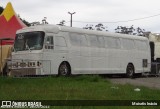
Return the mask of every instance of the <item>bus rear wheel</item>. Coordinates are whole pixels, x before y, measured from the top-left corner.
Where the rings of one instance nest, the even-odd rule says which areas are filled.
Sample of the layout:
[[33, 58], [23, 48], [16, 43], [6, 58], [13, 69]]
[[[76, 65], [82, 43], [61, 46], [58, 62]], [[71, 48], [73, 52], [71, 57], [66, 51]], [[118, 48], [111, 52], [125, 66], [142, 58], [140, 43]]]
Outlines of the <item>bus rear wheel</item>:
[[126, 71], [126, 76], [129, 78], [134, 78], [134, 72], [135, 74], [134, 70], [134, 66], [132, 64], [128, 64]]
[[58, 74], [60, 76], [69, 76], [71, 73], [70, 67], [68, 63], [66, 62], [62, 62], [59, 67]]

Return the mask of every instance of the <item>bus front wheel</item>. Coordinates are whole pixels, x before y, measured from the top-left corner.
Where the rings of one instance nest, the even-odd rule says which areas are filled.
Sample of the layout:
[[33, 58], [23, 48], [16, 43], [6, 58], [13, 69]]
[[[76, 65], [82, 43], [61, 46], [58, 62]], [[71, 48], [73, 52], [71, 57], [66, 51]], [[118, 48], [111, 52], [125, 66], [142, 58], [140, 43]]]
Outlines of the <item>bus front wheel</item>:
[[132, 64], [128, 64], [126, 71], [126, 76], [129, 78], [133, 78], [134, 76], [134, 66]]
[[70, 67], [68, 63], [66, 62], [62, 62], [59, 67], [58, 74], [60, 76], [69, 76], [71, 73]]

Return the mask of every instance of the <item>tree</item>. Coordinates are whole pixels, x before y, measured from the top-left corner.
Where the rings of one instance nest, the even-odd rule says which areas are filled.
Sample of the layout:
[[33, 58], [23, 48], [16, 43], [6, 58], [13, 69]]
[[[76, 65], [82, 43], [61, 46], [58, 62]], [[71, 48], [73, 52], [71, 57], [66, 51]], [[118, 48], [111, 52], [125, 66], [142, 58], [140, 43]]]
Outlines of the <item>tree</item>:
[[131, 35], [132, 34], [133, 35], [135, 30], [133, 26], [133, 24], [131, 27], [121, 26], [117, 26], [117, 28], [115, 30], [116, 33], [126, 34], [130, 34]]
[[108, 28], [106, 27], [101, 23], [97, 23], [99, 24], [95, 25], [95, 30], [102, 31], [109, 31], [105, 28]]
[[48, 24], [47, 19], [47, 17], [44, 17], [42, 20], [42, 24]]
[[145, 32], [145, 29], [141, 29], [139, 26], [136, 30], [137, 30], [137, 35], [140, 36], [144, 36], [147, 35], [143, 32]]
[[117, 28], [115, 30], [116, 33], [127, 34], [133, 35], [144, 36], [144, 34], [145, 30], [140, 28], [141, 27], [139, 27], [135, 29], [133, 25], [131, 27], [121, 26], [117, 26]]
[[85, 28], [84, 26], [83, 29], [94, 30], [94, 28], [92, 24], [87, 24]]
[[21, 19], [24, 24], [28, 26], [31, 26], [31, 23], [30, 23], [24, 19]]
[[66, 21], [65, 20], [61, 20], [63, 21], [59, 21], [61, 22], [58, 24], [56, 25], [65, 26]]
[[18, 15], [19, 19], [27, 26], [31, 26], [31, 23], [30, 23], [24, 19], [21, 18], [19, 14]]
[[2, 14], [2, 13], [4, 9], [4, 8], [0, 6], [0, 14]]
[[87, 24], [85, 28], [84, 26], [83, 29], [93, 30], [102, 31], [108, 31], [106, 26], [105, 26], [101, 23], [96, 24], [98, 25]]
[[32, 26], [41, 25], [40, 22], [33, 22], [29, 24]]

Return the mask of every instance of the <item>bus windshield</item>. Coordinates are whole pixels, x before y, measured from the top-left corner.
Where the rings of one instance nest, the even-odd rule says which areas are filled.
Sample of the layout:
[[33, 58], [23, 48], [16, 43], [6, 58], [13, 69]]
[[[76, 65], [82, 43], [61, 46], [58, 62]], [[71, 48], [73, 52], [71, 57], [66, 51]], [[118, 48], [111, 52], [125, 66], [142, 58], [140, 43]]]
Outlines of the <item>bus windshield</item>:
[[44, 32], [28, 32], [24, 33], [16, 34], [16, 36], [14, 45], [14, 49], [15, 51], [19, 51], [34, 50], [41, 50], [43, 48], [44, 36]]

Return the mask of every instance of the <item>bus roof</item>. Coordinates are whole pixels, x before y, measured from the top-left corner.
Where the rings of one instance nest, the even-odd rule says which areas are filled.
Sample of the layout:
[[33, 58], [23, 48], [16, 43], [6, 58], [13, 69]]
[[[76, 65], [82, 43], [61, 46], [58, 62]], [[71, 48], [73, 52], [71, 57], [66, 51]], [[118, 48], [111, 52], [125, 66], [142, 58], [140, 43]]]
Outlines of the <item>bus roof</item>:
[[17, 35], [19, 33], [27, 32], [36, 31], [42, 31], [47, 32], [54, 33], [58, 34], [60, 31], [64, 32], [68, 32], [79, 33], [91, 35], [98, 35], [107, 36], [118, 37], [132, 39], [145, 40], [149, 40], [145, 37], [133, 35], [129, 35], [125, 34], [115, 33], [103, 31], [90, 30], [79, 28], [65, 26], [53, 25], [38, 25], [36, 26], [26, 27], [17, 31]]

